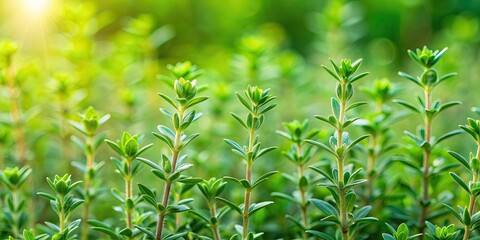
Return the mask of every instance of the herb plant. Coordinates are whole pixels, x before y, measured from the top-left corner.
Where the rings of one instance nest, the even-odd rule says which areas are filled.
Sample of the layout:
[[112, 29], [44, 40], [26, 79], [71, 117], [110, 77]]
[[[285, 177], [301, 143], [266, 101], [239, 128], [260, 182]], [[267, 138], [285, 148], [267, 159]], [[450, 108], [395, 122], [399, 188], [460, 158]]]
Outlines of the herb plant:
[[240, 157], [246, 164], [245, 179], [240, 179], [233, 177], [224, 177], [224, 179], [230, 180], [240, 185], [244, 190], [244, 201], [243, 205], [238, 205], [229, 200], [223, 198], [217, 197], [217, 199], [229, 206], [242, 217], [242, 226], [236, 225], [236, 229], [239, 233], [233, 235], [231, 239], [255, 239], [264, 233], [255, 233], [250, 230], [250, 217], [259, 210], [273, 203], [272, 201], [267, 201], [256, 203], [252, 202], [252, 191], [271, 176], [278, 172], [272, 171], [264, 174], [253, 181], [253, 163], [265, 154], [277, 148], [271, 147], [262, 148], [257, 131], [261, 127], [265, 120], [265, 114], [277, 105], [270, 103], [277, 97], [270, 95], [270, 89], [263, 90], [257, 86], [248, 86], [243, 95], [239, 93], [236, 94], [239, 100], [248, 111], [245, 121], [236, 113], [231, 113], [235, 119], [248, 133], [248, 144], [243, 146], [235, 141], [225, 138], [225, 142], [232, 147], [232, 151]]
[[171, 203], [172, 186], [177, 182], [189, 184], [198, 182], [199, 179], [188, 177], [181, 174], [194, 165], [184, 162], [187, 156], [181, 154], [187, 145], [194, 139], [200, 135], [198, 133], [186, 135], [185, 131], [189, 126], [200, 118], [202, 114], [198, 113], [194, 110], [186, 111], [190, 108], [208, 99], [208, 97], [201, 96], [197, 96], [197, 81], [180, 78], [174, 82], [175, 100], [160, 92], [159, 96], [172, 106], [175, 112], [172, 113], [165, 109], [161, 108], [160, 111], [172, 121], [172, 128], [162, 125], [158, 125], [159, 132], [153, 132], [154, 136], [158, 138], [169, 147], [170, 154], [161, 154], [160, 165], [144, 158], [138, 159], [151, 167], [153, 174], [165, 183], [161, 202], [157, 202], [156, 197], [156, 193], [152, 191], [144, 185], [139, 184], [139, 188], [142, 195], [143, 200], [152, 206], [157, 214], [158, 218], [156, 226], [156, 232], [154, 233], [147, 229], [137, 226], [138, 230], [139, 229], [150, 237], [157, 239], [176, 239], [187, 234], [189, 232], [183, 232], [175, 234], [164, 234], [164, 224], [167, 217], [190, 209], [185, 204], [191, 201], [191, 199], [187, 199], [175, 203]]
[[461, 125], [460, 127], [473, 138], [477, 146], [476, 152], [474, 153], [470, 152], [468, 160], [460, 154], [454, 151], [449, 151], [449, 154], [459, 161], [468, 171], [472, 176], [471, 180], [466, 183], [460, 176], [453, 172], [450, 172], [450, 174], [457, 184], [468, 193], [469, 197], [468, 206], [463, 207], [458, 205], [457, 210], [447, 204], [443, 204], [460, 222], [464, 227], [464, 232], [463, 239], [465, 240], [469, 239], [471, 232], [479, 228], [480, 226], [480, 215], [475, 211], [475, 207], [477, 198], [480, 193], [480, 185], [479, 181], [480, 165], [480, 120], [469, 118], [467, 125]]
[[[348, 104], [354, 92], [353, 83], [369, 74], [367, 72], [355, 75], [362, 62], [361, 58], [352, 63], [349, 59], [343, 59], [339, 66], [332, 61], [333, 71], [325, 66], [321, 66], [337, 81], [336, 88], [336, 97], [331, 98], [331, 106], [333, 115], [326, 117], [317, 115], [316, 118], [332, 126], [335, 130], [334, 135], [330, 137], [328, 145], [312, 140], [305, 140], [309, 143], [319, 147], [333, 156], [336, 161], [336, 167], [329, 173], [319, 168], [311, 167], [311, 169], [322, 175], [328, 182], [319, 185], [326, 186], [331, 193], [334, 200], [334, 205], [326, 201], [314, 198], [309, 201], [327, 216], [322, 220], [334, 223], [338, 228], [337, 235], [340, 235], [342, 240], [355, 239], [356, 231], [364, 224], [378, 219], [366, 216], [371, 211], [371, 206], [365, 206], [357, 210], [356, 203], [357, 195], [353, 188], [358, 185], [366, 182], [366, 179], [354, 179], [361, 169], [353, 170], [345, 169], [347, 157], [354, 146], [369, 136], [365, 134], [350, 142], [349, 139], [349, 133], [345, 131], [348, 126], [355, 122], [358, 118], [348, 118], [345, 113], [365, 103], [360, 102]], [[315, 230], [306, 231], [318, 237], [326, 239], [335, 239], [337, 238]]]
[[[411, 138], [422, 151], [423, 157], [421, 166], [417, 172], [421, 175], [422, 181], [421, 189], [422, 193], [418, 200], [420, 206], [418, 222], [419, 233], [423, 232], [425, 225], [425, 221], [429, 220], [429, 209], [433, 205], [434, 201], [429, 190], [431, 177], [449, 169], [443, 166], [436, 167], [432, 165], [432, 151], [439, 143], [462, 132], [458, 130], [451, 131], [436, 138], [432, 134], [433, 126], [432, 122], [438, 115], [438, 114], [451, 107], [461, 103], [457, 101], [454, 101], [441, 104], [439, 100], [432, 100], [432, 92], [434, 88], [444, 81], [456, 75], [456, 73], [448, 73], [442, 76], [433, 67], [442, 57], [446, 52], [448, 48], [433, 51], [425, 47], [421, 49], [414, 51], [408, 50], [409, 55], [423, 70], [422, 74], [416, 77], [403, 72], [399, 72], [400, 76], [412, 82], [419, 87], [420, 87], [423, 93], [423, 97], [417, 96], [418, 107], [402, 100], [396, 100], [396, 102], [409, 109], [423, 118], [424, 124], [420, 126], [417, 135], [406, 131], [406, 135]], [[416, 168], [417, 164], [411, 162], [407, 164]], [[424, 239], [422, 234], [419, 239]]]
[[[12, 168], [8, 168], [3, 171], [0, 176], [0, 180], [3, 184], [9, 191], [4, 197], [4, 202], [6, 206], [3, 211], [2, 221], [2, 235], [12, 236], [13, 237], [18, 238], [21, 231], [27, 222], [27, 218], [33, 216], [29, 216], [25, 210], [25, 205], [26, 199], [22, 195], [20, 191], [22, 186], [30, 175], [32, 171], [29, 167], [26, 166], [20, 169], [18, 167]], [[4, 231], [8, 231], [5, 234]]]
[[85, 201], [83, 205], [82, 224], [82, 239], [84, 240], [88, 239], [88, 222], [91, 202], [97, 197], [98, 197], [99, 191], [98, 187], [101, 180], [96, 178], [98, 171], [104, 166], [104, 161], [95, 163], [95, 151], [103, 141], [103, 136], [96, 137], [96, 134], [100, 126], [101, 126], [110, 118], [109, 114], [100, 117], [93, 107], [88, 107], [80, 116], [80, 122], [71, 121], [70, 124], [81, 133], [85, 138], [85, 142], [76, 137], [71, 138], [83, 150], [86, 158], [86, 162], [84, 165], [80, 163], [74, 162], [76, 167], [83, 171], [84, 175], [84, 185], [83, 189], [79, 191], [81, 196]]
[[39, 192], [38, 195], [47, 198], [50, 202], [51, 207], [58, 216], [58, 224], [48, 222], [44, 223], [53, 231], [50, 236], [52, 240], [55, 239], [76, 239], [74, 232], [78, 227], [81, 221], [80, 218], [69, 223], [68, 219], [73, 211], [85, 201], [74, 197], [73, 197], [72, 191], [82, 182], [72, 182], [71, 175], [66, 174], [61, 177], [56, 175], [54, 179], [47, 178], [48, 183], [54, 192], [54, 195], [43, 192]]
[[300, 220], [294, 216], [286, 215], [287, 219], [291, 221], [300, 228], [302, 239], [308, 239], [308, 235], [306, 231], [310, 229], [310, 221], [308, 213], [309, 200], [312, 196], [312, 187], [316, 181], [312, 177], [312, 176], [305, 173], [305, 168], [312, 158], [314, 152], [311, 145], [306, 145], [305, 140], [314, 138], [319, 132], [319, 130], [308, 131], [309, 121], [305, 120], [302, 122], [295, 120], [284, 124], [286, 131], [277, 131], [277, 133], [291, 142], [292, 146], [288, 151], [282, 152], [282, 155], [294, 164], [297, 169], [297, 174], [282, 173], [286, 178], [294, 183], [297, 187], [293, 194], [289, 195], [284, 193], [276, 192], [272, 193], [272, 196], [286, 200], [298, 206], [300, 210]]

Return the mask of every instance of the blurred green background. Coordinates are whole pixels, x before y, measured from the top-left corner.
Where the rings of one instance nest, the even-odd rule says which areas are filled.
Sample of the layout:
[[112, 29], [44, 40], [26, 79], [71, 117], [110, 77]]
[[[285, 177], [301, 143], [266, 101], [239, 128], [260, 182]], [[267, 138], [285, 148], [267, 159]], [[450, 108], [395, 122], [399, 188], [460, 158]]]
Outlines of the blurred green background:
[[[167, 82], [173, 81], [165, 65], [189, 60], [205, 71], [198, 83], [209, 86], [202, 94], [211, 97], [200, 109], [204, 114], [195, 130], [202, 134], [189, 151], [190, 160], [196, 164], [192, 175], [208, 178], [229, 175], [242, 176], [237, 170], [244, 166], [223, 142], [223, 137], [241, 141], [247, 134], [241, 131], [228, 113], [241, 111], [241, 106], [233, 94], [251, 84], [272, 89], [272, 94], [278, 96], [278, 107], [267, 118], [269, 124], [260, 132], [265, 145], [276, 145], [284, 150], [289, 146], [273, 132], [282, 128], [281, 122], [308, 118], [314, 128], [324, 128], [323, 135], [331, 134], [329, 129], [313, 119], [313, 115], [330, 113], [329, 100], [333, 95], [335, 83], [320, 66], [328, 63], [329, 58], [338, 61], [343, 58], [364, 58], [362, 70], [372, 73], [357, 85], [369, 86], [375, 79], [388, 78], [403, 90], [400, 98], [412, 99], [417, 89], [396, 74], [399, 70], [418, 73], [406, 53], [407, 49], [421, 48], [426, 45], [433, 49], [450, 48], [438, 68], [441, 73], [456, 71], [459, 75], [434, 91], [434, 98], [441, 97], [443, 101], [460, 100], [464, 104], [450, 111], [434, 123], [438, 132], [454, 129], [472, 115], [469, 108], [480, 105], [478, 64], [480, 32], [480, 1], [448, 0], [335, 1], [331, 0], [223, 0], [161, 0], [132, 1], [128, 0], [81, 1], [67, 0], [0, 0], [0, 38], [12, 39], [22, 47], [15, 60], [21, 92], [20, 101], [25, 120], [24, 130], [27, 136], [29, 165], [33, 167], [38, 189], [45, 189], [44, 177], [73, 171], [76, 180], [82, 176], [69, 165], [72, 160], [83, 161], [83, 154], [70, 143], [70, 136], [77, 133], [65, 123], [69, 119], [79, 120], [76, 113], [91, 105], [102, 113], [111, 113], [112, 117], [103, 129], [107, 139], [119, 139], [123, 130], [138, 134], [145, 134], [145, 142], [154, 142], [156, 147], [146, 152], [146, 157], [156, 161], [165, 147], [151, 136], [157, 124], [168, 122], [157, 110], [167, 105], [155, 93], [170, 93]], [[280, 201], [283, 212], [270, 213], [266, 211], [257, 215], [254, 221], [261, 223], [260, 229], [266, 232], [266, 240], [289, 235], [283, 215], [294, 208]], [[122, 183], [108, 159], [114, 152], [102, 145], [96, 160], [108, 162], [103, 170], [105, 186], [121, 187]], [[294, 170], [277, 151], [257, 165], [259, 174], [274, 169], [290, 172]], [[269, 191], [292, 191], [278, 175], [265, 187], [268, 191], [255, 194], [256, 199], [270, 199]], [[106, 194], [99, 200], [97, 219], [106, 219], [115, 215], [110, 208], [113, 197]], [[403, 137], [403, 130], [414, 131], [420, 119], [412, 117], [394, 126], [398, 143]], [[4, 143], [2, 153], [10, 167], [15, 165], [14, 144], [11, 139]], [[2, 121], [9, 122], [8, 92], [2, 89], [0, 107]], [[473, 144], [449, 140], [446, 147], [464, 153], [471, 149]], [[142, 181], [158, 189], [162, 189], [145, 167]], [[239, 200], [242, 196], [232, 185], [228, 194]], [[366, 108], [354, 114], [362, 116], [369, 112]], [[357, 90], [357, 99], [366, 99], [365, 95]], [[37, 217], [38, 223], [46, 219]], [[392, 108], [402, 109], [391, 103]]]

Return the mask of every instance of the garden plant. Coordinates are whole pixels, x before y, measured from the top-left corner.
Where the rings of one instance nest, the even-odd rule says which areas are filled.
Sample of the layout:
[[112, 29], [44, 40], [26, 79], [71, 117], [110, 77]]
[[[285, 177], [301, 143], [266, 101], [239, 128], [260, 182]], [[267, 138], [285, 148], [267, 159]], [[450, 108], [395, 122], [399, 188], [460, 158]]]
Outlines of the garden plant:
[[478, 205], [480, 190], [480, 106], [477, 63], [480, 50], [480, 4], [454, 1], [398, 1], [384, 5], [352, 0], [300, 1], [225, 1], [118, 1], [68, 0], [20, 0], [0, 2], [0, 214], [0, 239], [39, 240], [109, 239], [124, 240], [252, 240], [256, 239], [391, 240], [469, 240], [480, 239], [480, 216]]

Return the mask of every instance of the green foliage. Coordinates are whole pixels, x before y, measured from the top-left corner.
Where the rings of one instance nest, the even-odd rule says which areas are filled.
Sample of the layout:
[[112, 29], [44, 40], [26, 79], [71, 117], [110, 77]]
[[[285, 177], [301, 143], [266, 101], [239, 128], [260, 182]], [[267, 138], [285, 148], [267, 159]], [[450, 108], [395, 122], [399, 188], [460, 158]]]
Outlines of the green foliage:
[[44, 223], [53, 231], [50, 235], [51, 239], [76, 239], [74, 232], [78, 227], [81, 221], [80, 219], [68, 223], [68, 220], [72, 212], [85, 201], [74, 197], [73, 196], [72, 191], [81, 183], [80, 181], [72, 182], [71, 175], [67, 174], [61, 177], [57, 175], [53, 180], [47, 177], [47, 181], [54, 193], [54, 194], [43, 192], [39, 192], [36, 194], [48, 199], [53, 210], [58, 216], [59, 221], [57, 225], [49, 222]]
[[[359, 173], [361, 169], [349, 171], [345, 171], [345, 161], [350, 151], [360, 142], [370, 136], [365, 135], [351, 141], [349, 141], [349, 133], [345, 131], [347, 127], [359, 118], [346, 118], [347, 111], [364, 103], [354, 103], [346, 105], [353, 95], [353, 87], [352, 83], [367, 75], [369, 73], [362, 73], [354, 75], [362, 63], [362, 58], [352, 63], [347, 59], [343, 59], [339, 66], [332, 61], [333, 71], [326, 67], [322, 66], [325, 70], [337, 80], [336, 91], [336, 98], [331, 98], [331, 106], [333, 115], [327, 117], [321, 116], [314, 116], [318, 119], [335, 127], [335, 134], [329, 138], [329, 146], [314, 140], [305, 140], [309, 143], [319, 147], [332, 155], [336, 159], [337, 167], [332, 169], [331, 174], [313, 166], [312, 169], [322, 175], [328, 182], [319, 184], [328, 188], [334, 199], [334, 205], [326, 201], [314, 198], [309, 201], [327, 216], [321, 221], [331, 222], [338, 226], [338, 234], [341, 234], [341, 239], [346, 240], [354, 238], [357, 230], [366, 224], [370, 223], [377, 220], [376, 218], [367, 216], [371, 210], [371, 206], [365, 206], [359, 209], [356, 208], [356, 203], [357, 195], [353, 188], [367, 181], [364, 179], [355, 179], [355, 176]], [[315, 231], [307, 231], [315, 236], [322, 237], [324, 234], [319, 234]]]
[[232, 148], [231, 150], [245, 161], [246, 165], [245, 178], [241, 179], [234, 177], [224, 177], [224, 179], [230, 180], [236, 183], [244, 189], [244, 205], [238, 205], [229, 200], [218, 197], [216, 198], [228, 206], [242, 217], [243, 225], [236, 225], [237, 234], [233, 235], [230, 239], [254, 239], [264, 234], [262, 233], [255, 233], [250, 230], [249, 225], [250, 219], [253, 214], [261, 209], [273, 204], [272, 200], [256, 203], [251, 202], [251, 194], [254, 189], [270, 177], [279, 171], [273, 171], [263, 174], [255, 180], [252, 179], [253, 167], [254, 162], [262, 156], [276, 149], [276, 147], [270, 147], [262, 148], [256, 131], [261, 127], [265, 120], [265, 113], [273, 109], [276, 105], [270, 103], [277, 97], [270, 95], [270, 89], [263, 90], [257, 86], [248, 86], [243, 95], [239, 93], [235, 93], [242, 105], [249, 111], [245, 121], [238, 114], [230, 113], [240, 125], [248, 131], [248, 144], [243, 146], [233, 140], [225, 139], [225, 142]]

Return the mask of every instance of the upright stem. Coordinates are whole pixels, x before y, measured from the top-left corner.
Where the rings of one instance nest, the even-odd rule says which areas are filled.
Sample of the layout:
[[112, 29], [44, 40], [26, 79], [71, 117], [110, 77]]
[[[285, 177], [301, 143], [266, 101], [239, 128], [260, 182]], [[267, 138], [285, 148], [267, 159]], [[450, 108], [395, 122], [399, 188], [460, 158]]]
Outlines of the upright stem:
[[[301, 187], [299, 188], [300, 194], [300, 199], [301, 203], [300, 205], [302, 218], [302, 222], [304, 226], [305, 230], [309, 228], [306, 200], [307, 201], [306, 197], [306, 193], [305, 188]], [[300, 179], [304, 176], [303, 165], [303, 161], [298, 167], [298, 178]], [[298, 154], [302, 159], [303, 151], [302, 147], [300, 143], [297, 143]], [[308, 235], [306, 231], [302, 231], [302, 238], [306, 240], [308, 239]]]
[[[346, 198], [344, 184], [344, 156], [338, 156], [337, 160], [339, 180], [340, 186], [339, 186], [340, 214], [341, 228], [342, 236], [342, 240], [348, 240], [348, 224], [347, 219]], [[337, 149], [343, 147], [343, 125], [345, 116], [346, 102], [347, 101], [345, 97], [346, 93], [346, 84], [341, 82], [342, 96], [340, 100], [340, 111], [338, 120], [339, 124], [337, 132]]]
[[[431, 149], [425, 147], [423, 150], [423, 182], [422, 180], [423, 194], [421, 208], [421, 212], [419, 220], [419, 233], [422, 233], [425, 227], [425, 221], [427, 220], [428, 212], [428, 207], [426, 203], [429, 201], [429, 172], [431, 153]], [[431, 134], [431, 118], [425, 115], [425, 141], [430, 144]], [[430, 89], [424, 89], [425, 101], [425, 110], [430, 110], [431, 106], [431, 94]], [[419, 239], [421, 240], [423, 239], [423, 235], [420, 235]]]
[[65, 226], [65, 221], [66, 221], [65, 217], [64, 200], [64, 196], [60, 196], [60, 202], [59, 223], [59, 232], [62, 232], [64, 230]]
[[[244, 199], [244, 210], [242, 218], [243, 218], [243, 226], [242, 239], [247, 239], [247, 237], [249, 230], [249, 211], [251, 199], [251, 192], [250, 188], [245, 190]], [[250, 161], [252, 160], [247, 160], [246, 167], [246, 180], [250, 183], [251, 183], [252, 177], [252, 166], [253, 162]], [[255, 130], [256, 129], [252, 128], [249, 133], [249, 144], [248, 149], [250, 153], [253, 149], [255, 137]], [[255, 119], [252, 125], [253, 126], [257, 125]]]
[[[171, 163], [172, 172], [169, 174], [174, 174], [176, 170], [176, 167], [180, 151], [178, 150], [180, 146], [180, 140], [182, 133], [181, 131], [177, 130], [176, 130], [174, 142], [174, 148], [170, 151], [172, 151], [172, 165]], [[163, 232], [163, 228], [165, 217], [166, 216], [165, 212], [161, 212], [157, 214], [159, 219], [157, 223], [156, 240], [160, 240]], [[167, 180], [165, 185], [163, 198], [162, 201], [163, 206], [166, 208], [168, 205], [171, 192], [172, 182]], [[179, 110], [179, 119], [183, 119], [184, 110], [181, 107]]]
[[[216, 224], [212, 224], [212, 231], [214, 235], [214, 239], [217, 240], [221, 240], [221, 239], [218, 226], [218, 222], [214, 223]], [[210, 214], [212, 218], [215, 217], [216, 219], [216, 206], [215, 202], [209, 205], [210, 210]]]
[[[127, 159], [128, 163], [127, 164], [128, 170], [128, 174], [125, 179], [125, 185], [126, 197], [127, 201], [132, 199], [132, 184], [131, 165], [131, 160], [133, 159]], [[132, 224], [132, 209], [130, 209], [127, 205], [126, 208], [126, 222], [127, 228], [132, 229], [133, 225]]]
[[17, 226], [18, 220], [18, 215], [16, 209], [17, 211], [19, 199], [18, 193], [18, 189], [14, 189], [13, 188], [12, 193], [13, 206], [15, 210], [13, 214], [13, 222], [15, 223], [13, 228], [12, 229], [13, 235], [16, 239], [19, 235], [19, 230]]
[[377, 140], [377, 136], [374, 132], [370, 137], [369, 150], [368, 154], [367, 175], [367, 199], [366, 197], [367, 204], [369, 204], [373, 195], [374, 181], [375, 178], [374, 173], [375, 162], [377, 157], [376, 154]]
[[88, 136], [87, 141], [86, 148], [87, 146], [86, 155], [86, 171], [84, 177], [85, 185], [84, 189], [85, 195], [85, 201], [83, 205], [82, 224], [82, 240], [87, 240], [88, 238], [89, 227], [88, 229], [89, 208], [91, 199], [90, 193], [91, 183], [92, 179], [91, 178], [90, 173], [93, 167], [94, 161], [94, 150], [93, 135], [89, 135], [91, 136]]
[[[470, 198], [468, 209], [470, 216], [473, 216], [475, 207], [476, 196], [472, 194], [471, 193]], [[468, 240], [472, 229], [471, 228], [470, 226], [465, 226], [465, 230], [463, 240]], [[475, 172], [473, 174], [473, 179], [472, 181], [473, 183], [478, 182], [478, 174], [479, 173]], [[476, 158], [480, 158], [480, 143], [477, 143], [477, 149]]]

